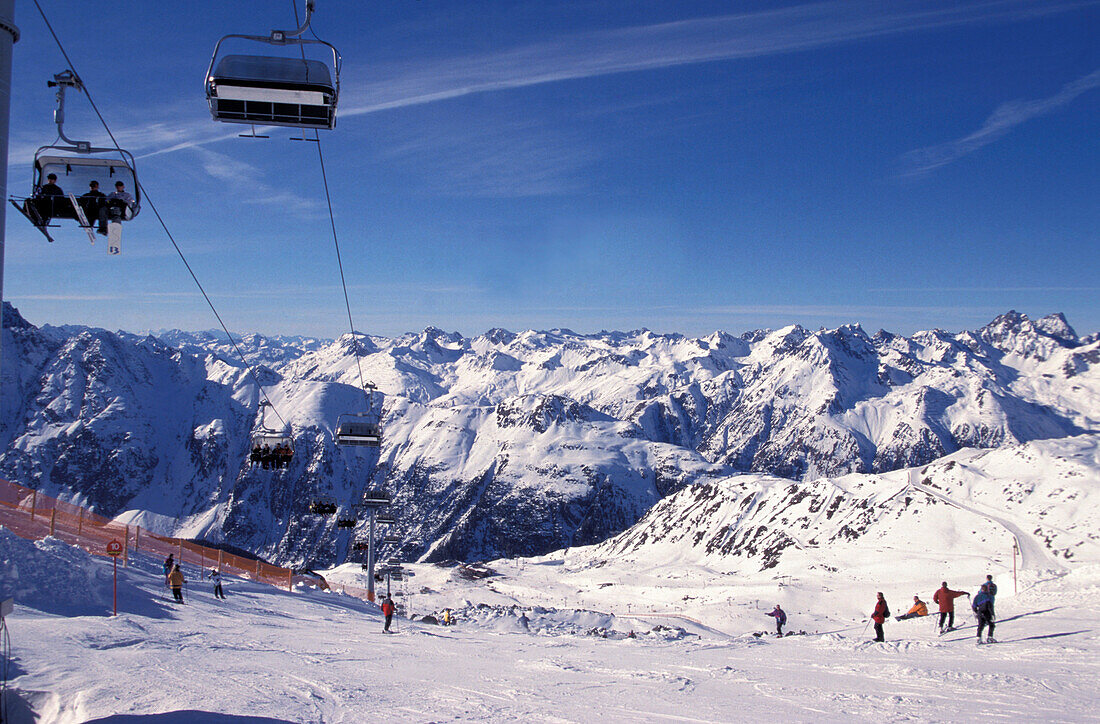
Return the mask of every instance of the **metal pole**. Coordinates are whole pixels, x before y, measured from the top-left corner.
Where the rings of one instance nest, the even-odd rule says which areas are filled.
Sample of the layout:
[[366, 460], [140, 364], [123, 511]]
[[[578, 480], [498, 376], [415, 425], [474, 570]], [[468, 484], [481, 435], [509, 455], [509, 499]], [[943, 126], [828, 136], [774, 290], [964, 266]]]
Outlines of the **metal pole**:
[[1016, 559], [1018, 550], [1019, 550], [1017, 542], [1014, 541], [1013, 546], [1013, 570], [1014, 590], [1014, 594], [1018, 594], [1017, 573], [1017, 563]]
[[[7, 197], [6, 181], [7, 177], [11, 87], [13, 44], [19, 39], [19, 31], [14, 22], [14, 14], [15, 0], [0, 0], [0, 169], [4, 170], [0, 175], [0, 202]], [[6, 204], [0, 210], [0, 327], [2, 327], [3, 276], [4, 268]]]
[[375, 587], [374, 574], [375, 558], [374, 541], [375, 537], [376, 511], [374, 507], [369, 507], [368, 549], [367, 561], [368, 567], [368, 600], [372, 602], [375, 600]]

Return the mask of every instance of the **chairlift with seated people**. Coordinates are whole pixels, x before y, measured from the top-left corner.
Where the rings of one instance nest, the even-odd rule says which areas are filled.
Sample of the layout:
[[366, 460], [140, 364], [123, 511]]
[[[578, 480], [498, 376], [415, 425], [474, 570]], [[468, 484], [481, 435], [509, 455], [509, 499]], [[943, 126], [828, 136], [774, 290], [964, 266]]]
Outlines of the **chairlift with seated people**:
[[268, 400], [262, 400], [260, 404], [260, 420], [258, 430], [252, 433], [249, 460], [250, 466], [261, 465], [263, 469], [280, 469], [288, 467], [294, 455], [293, 438], [289, 425], [285, 424], [278, 428], [268, 426], [266, 416], [269, 409], [274, 413], [274, 408]]
[[[205, 79], [205, 93], [213, 119], [219, 122], [332, 130], [335, 124], [341, 59], [336, 47], [319, 39], [305, 39], [300, 36], [309, 29], [314, 6], [313, 0], [307, 0], [305, 20], [301, 27], [294, 31], [272, 30], [268, 36], [228, 34], [216, 44]], [[283, 50], [284, 55], [234, 53], [218, 56], [226, 40], [243, 41], [251, 46], [260, 43]], [[306, 58], [306, 48], [319, 48], [325, 52], [325, 61]]]
[[309, 508], [310, 514], [326, 516], [337, 514], [338, 507], [335, 501], [329, 498], [321, 498], [310, 501]]
[[350, 529], [355, 527], [358, 523], [358, 519], [354, 511], [349, 508], [340, 508], [336, 514], [336, 523], [338, 527]]
[[141, 191], [132, 154], [122, 149], [94, 147], [89, 142], [69, 140], [64, 131], [65, 91], [70, 88], [83, 91], [82, 82], [70, 69], [55, 75], [49, 86], [58, 88], [57, 95], [58, 106], [54, 114], [58, 129], [58, 140], [63, 142], [42, 146], [36, 151], [33, 163], [32, 191], [29, 197], [11, 197], [10, 202], [51, 242], [55, 241], [48, 231], [54, 219], [73, 219], [85, 231], [91, 243], [95, 244], [97, 232], [108, 237], [108, 254], [120, 254], [121, 224], [136, 217], [140, 211]]

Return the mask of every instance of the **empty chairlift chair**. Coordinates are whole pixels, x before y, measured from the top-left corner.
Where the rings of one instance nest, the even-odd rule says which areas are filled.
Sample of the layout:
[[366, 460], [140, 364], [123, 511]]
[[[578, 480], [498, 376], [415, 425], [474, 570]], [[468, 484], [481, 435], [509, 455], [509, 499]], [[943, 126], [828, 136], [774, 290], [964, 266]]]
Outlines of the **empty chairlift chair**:
[[343, 414], [338, 417], [335, 433], [335, 441], [337, 445], [344, 446], [380, 447], [382, 439], [382, 430], [378, 414], [372, 413], [360, 413], [356, 414]]
[[[310, 0], [306, 5], [306, 17], [303, 25], [295, 31], [272, 30], [269, 36], [227, 35], [217, 42], [205, 79], [205, 93], [213, 119], [221, 122], [331, 130], [335, 124], [339, 91], [340, 55], [332, 45], [321, 40], [299, 38], [309, 27], [314, 3]], [[223, 43], [231, 39], [245, 41], [250, 44], [262, 43], [286, 50], [286, 56], [235, 53], [219, 56]], [[318, 46], [325, 50], [326, 61], [305, 58], [305, 49]]]

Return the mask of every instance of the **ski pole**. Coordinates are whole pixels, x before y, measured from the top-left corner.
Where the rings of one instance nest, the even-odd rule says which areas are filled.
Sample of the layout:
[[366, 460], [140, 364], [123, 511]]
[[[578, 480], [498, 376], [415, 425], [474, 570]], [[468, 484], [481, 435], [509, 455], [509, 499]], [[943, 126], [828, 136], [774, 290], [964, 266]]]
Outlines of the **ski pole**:
[[866, 632], [870, 625], [871, 621], [871, 619], [867, 619], [865, 626], [861, 634], [861, 637], [866, 634]]

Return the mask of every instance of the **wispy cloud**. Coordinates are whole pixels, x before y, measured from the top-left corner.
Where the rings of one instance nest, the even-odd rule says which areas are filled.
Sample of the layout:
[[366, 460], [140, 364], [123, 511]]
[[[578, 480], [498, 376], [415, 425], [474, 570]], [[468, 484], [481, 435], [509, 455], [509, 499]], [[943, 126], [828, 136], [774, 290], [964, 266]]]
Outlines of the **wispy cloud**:
[[1085, 92], [1100, 87], [1100, 68], [1091, 73], [1067, 84], [1057, 93], [1049, 97], [1036, 100], [1016, 100], [1005, 103], [996, 108], [979, 129], [964, 137], [949, 142], [914, 150], [901, 157], [905, 167], [901, 176], [920, 176], [931, 172], [1000, 139], [1015, 127], [1028, 121], [1055, 111], [1067, 105]]
[[262, 170], [252, 165], [229, 156], [196, 145], [188, 148], [197, 155], [205, 171], [214, 178], [236, 187], [246, 178], [250, 190], [249, 194], [242, 198], [242, 203], [266, 205], [272, 205], [305, 216], [312, 216], [322, 209], [319, 201], [288, 190], [273, 187], [260, 180], [264, 174]]
[[[920, 0], [833, 0], [771, 10], [579, 33], [476, 56], [435, 58], [412, 64], [377, 65], [357, 71], [351, 64], [345, 64], [339, 117], [343, 119], [371, 113], [446, 100], [471, 94], [508, 90], [541, 84], [622, 73], [812, 50], [866, 39], [971, 24], [1019, 21], [1099, 5], [1100, 0], [988, 0], [962, 4], [940, 0], [930, 3]], [[129, 129], [115, 129], [121, 144], [140, 158], [204, 146], [235, 138], [242, 129], [212, 123], [204, 114], [188, 119], [175, 107], [163, 112], [164, 122], [150, 121], [147, 110], [141, 123]], [[356, 82], [355, 77], [376, 79]]]
[[963, 5], [895, 0], [886, 4], [869, 0], [846, 0], [799, 5], [768, 11], [702, 18], [570, 35], [543, 42], [484, 55], [462, 58], [433, 59], [409, 70], [407, 62], [393, 69], [387, 78], [385, 67], [372, 67], [371, 74], [384, 80], [345, 88], [346, 103], [339, 114], [344, 117], [445, 100], [470, 94], [498, 91], [567, 80], [709, 62], [756, 57], [810, 50], [871, 38], [968, 24], [1017, 21], [1043, 15], [1059, 13], [1098, 4], [1095, 0], [991, 0]]

